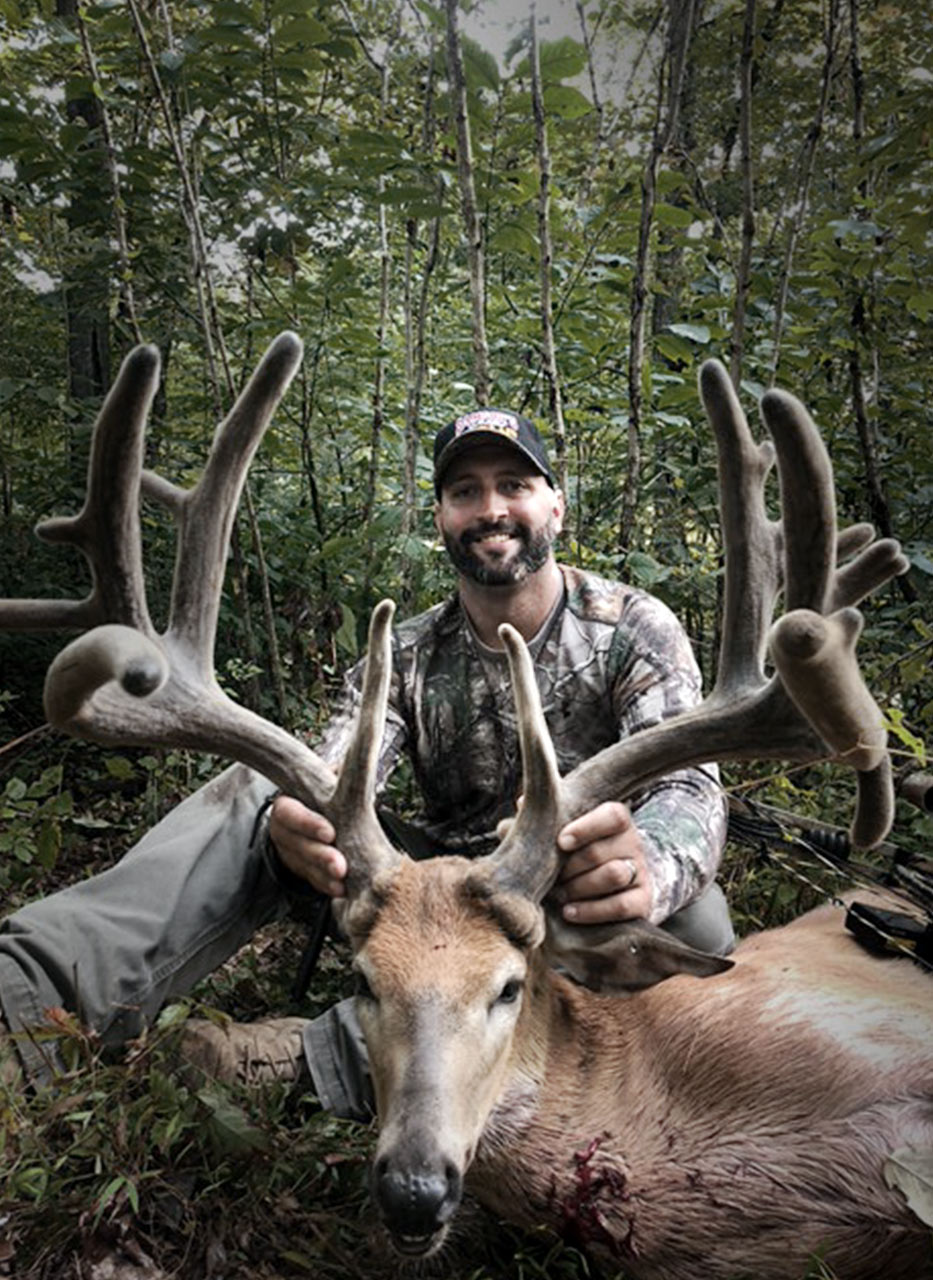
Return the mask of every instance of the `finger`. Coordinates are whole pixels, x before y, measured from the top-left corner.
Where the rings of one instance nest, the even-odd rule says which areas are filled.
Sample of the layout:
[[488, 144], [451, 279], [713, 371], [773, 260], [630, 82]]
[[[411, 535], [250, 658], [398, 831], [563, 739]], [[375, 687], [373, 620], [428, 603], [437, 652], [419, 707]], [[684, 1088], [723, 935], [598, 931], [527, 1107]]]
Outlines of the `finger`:
[[623, 834], [586, 845], [568, 856], [562, 866], [559, 877], [561, 881], [566, 881], [606, 863], [620, 859], [629, 859], [641, 867], [644, 862], [643, 848], [637, 828], [631, 827]]
[[580, 924], [601, 924], [638, 918], [647, 918], [651, 908], [650, 892], [645, 888], [640, 887], [636, 889], [599, 898], [565, 904], [562, 909], [562, 915], [569, 922]]
[[281, 795], [274, 800], [270, 813], [270, 829], [274, 826], [281, 831], [287, 829], [293, 831], [298, 835], [325, 844], [333, 844], [336, 834], [332, 823], [322, 814], [310, 809], [301, 802], [289, 796]]
[[285, 838], [278, 842], [273, 841], [280, 860], [287, 870], [297, 877], [308, 882], [316, 889], [333, 897], [345, 896], [345, 882], [347, 871], [346, 859], [338, 849], [313, 842]]
[[633, 827], [631, 815], [626, 805], [620, 802], [610, 801], [601, 804], [594, 809], [569, 823], [559, 832], [557, 842], [559, 848], [566, 852], [571, 852], [586, 845], [605, 838], [620, 834]]
[[578, 901], [630, 892], [638, 885], [638, 865], [631, 859], [615, 859], [562, 883], [559, 891], [561, 900], [565, 902]]

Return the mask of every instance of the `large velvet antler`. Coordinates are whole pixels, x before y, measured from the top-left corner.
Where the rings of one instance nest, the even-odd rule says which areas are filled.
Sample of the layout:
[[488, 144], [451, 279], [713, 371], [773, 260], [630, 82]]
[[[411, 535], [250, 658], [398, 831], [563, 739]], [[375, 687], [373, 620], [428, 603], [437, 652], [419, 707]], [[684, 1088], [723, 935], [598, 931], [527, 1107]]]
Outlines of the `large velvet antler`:
[[[230, 532], [248, 466], [276, 407], [300, 363], [303, 346], [295, 334], [285, 333], [275, 340], [217, 433], [202, 478], [188, 491], [141, 470], [146, 419], [159, 377], [159, 356], [152, 347], [138, 348], [127, 357], [100, 413], [94, 432], [86, 502], [78, 516], [47, 521], [37, 530], [44, 538], [77, 546], [91, 565], [92, 589], [86, 599], [0, 601], [0, 629], [92, 628], [65, 648], [49, 668], [44, 700], [49, 722], [71, 734], [108, 744], [138, 746], [168, 744], [212, 752], [251, 765], [284, 790], [332, 818], [345, 848], [354, 850], [352, 884], [360, 884], [399, 857], [380, 829], [374, 807], [375, 758], [382, 738], [390, 672], [391, 604], [383, 604], [373, 614], [367, 694], [350, 758], [338, 784], [332, 769], [297, 738], [232, 701], [218, 686], [213, 673], [213, 647]], [[168, 626], [158, 635], [150, 619], [144, 584], [139, 516], [140, 489], [170, 508], [178, 525], [178, 546]]]
[[[755, 444], [727, 373], [718, 361], [709, 361], [700, 370], [700, 391], [717, 442], [725, 568], [723, 635], [716, 687], [699, 707], [603, 750], [564, 777], [556, 806], [548, 769], [526, 769], [524, 806], [504, 841], [490, 857], [503, 884], [540, 896], [556, 878], [559, 857], [554, 841], [559, 826], [607, 799], [625, 799], [657, 777], [691, 764], [742, 759], [839, 760], [857, 769], [858, 797], [852, 833], [854, 843], [868, 848], [884, 839], [893, 817], [893, 791], [882, 716], [860, 678], [854, 649], [862, 619], [852, 605], [909, 566], [895, 540], [874, 541], [871, 526], [859, 525], [837, 536], [831, 462], [811, 417], [795, 397], [771, 390], [762, 398], [761, 411], [772, 442]], [[782, 519], [767, 518], [763, 488], [776, 456], [780, 481]], [[533, 673], [515, 659], [513, 643], [505, 637], [521, 702], [536, 702]], [[775, 602], [782, 587], [787, 614], [772, 626]], [[523, 750], [536, 759], [541, 753], [537, 743], [523, 741]], [[542, 722], [532, 717], [525, 734], [534, 740]], [[769, 679], [764, 664], [769, 648], [776, 671]], [[840, 568], [840, 557], [855, 556]]]

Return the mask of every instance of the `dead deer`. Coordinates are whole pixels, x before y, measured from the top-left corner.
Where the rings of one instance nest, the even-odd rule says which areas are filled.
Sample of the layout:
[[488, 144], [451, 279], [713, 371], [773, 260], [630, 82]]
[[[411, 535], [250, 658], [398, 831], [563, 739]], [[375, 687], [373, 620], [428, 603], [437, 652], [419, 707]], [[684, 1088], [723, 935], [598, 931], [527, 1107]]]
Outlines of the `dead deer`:
[[[933, 983], [908, 960], [871, 956], [844, 931], [840, 907], [829, 906], [741, 943], [732, 966], [701, 982], [682, 974], [623, 999], [587, 988], [637, 987], [669, 972], [704, 970], [703, 963], [645, 925], [606, 933], [552, 926], [548, 952], [546, 898], [558, 871], [557, 830], [605, 798], [620, 798], [674, 767], [710, 760], [836, 758], [855, 766], [859, 786], [853, 837], [864, 846], [883, 838], [892, 820], [891, 788], [883, 719], [859, 676], [854, 650], [861, 620], [853, 605], [906, 566], [897, 546], [861, 526], [836, 535], [831, 466], [813, 423], [796, 399], [770, 390], [761, 405], [774, 444], [755, 445], [725, 371], [713, 361], [700, 371], [701, 392], [718, 444], [727, 569], [722, 651], [717, 686], [700, 708], [609, 748], [562, 779], [558, 775], [527, 652], [517, 632], [504, 628], [521, 728], [525, 803], [497, 850], [487, 858], [413, 862], [390, 846], [376, 819], [373, 779], [390, 676], [390, 604], [375, 609], [360, 723], [339, 777], [291, 735], [229, 702], [213, 679], [211, 653], [230, 522], [249, 459], [301, 356], [300, 342], [285, 334], [273, 345], [217, 436], [204, 476], [190, 493], [140, 471], [143, 428], [159, 372], [154, 350], [131, 353], [99, 417], [85, 507], [77, 517], [43, 525], [43, 536], [79, 546], [92, 565], [94, 588], [84, 601], [11, 601], [0, 604], [0, 627], [91, 627], [52, 663], [45, 692], [49, 719], [72, 734], [125, 745], [171, 743], [216, 752], [246, 763], [332, 819], [351, 868], [342, 916], [360, 983], [359, 1012], [371, 1056], [380, 1129], [373, 1170], [373, 1196], [395, 1245], [418, 1256], [439, 1248], [468, 1183], [478, 1198], [518, 1224], [549, 1224], [628, 1276], [675, 1280], [798, 1277], [819, 1257], [847, 1280], [913, 1280], [933, 1274], [929, 1202], [922, 1222], [892, 1182], [894, 1164], [933, 1156]], [[138, 507], [140, 485], [178, 517], [179, 549], [169, 625], [158, 635], [149, 619], [142, 576]], [[784, 518], [768, 520], [762, 491], [776, 451]], [[555, 950], [578, 981], [556, 972], [547, 959]], [[779, 589], [787, 612], [770, 627]], [[769, 632], [774, 675], [764, 672]]]

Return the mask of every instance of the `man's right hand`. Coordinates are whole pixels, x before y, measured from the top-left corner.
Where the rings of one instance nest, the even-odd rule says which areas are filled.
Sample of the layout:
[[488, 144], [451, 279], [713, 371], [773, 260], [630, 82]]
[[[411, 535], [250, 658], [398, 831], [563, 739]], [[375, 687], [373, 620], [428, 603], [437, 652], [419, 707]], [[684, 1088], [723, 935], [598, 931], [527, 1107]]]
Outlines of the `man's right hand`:
[[335, 831], [329, 820], [291, 797], [280, 795], [274, 801], [270, 811], [269, 836], [282, 863], [292, 874], [308, 882], [317, 890], [335, 898], [345, 897], [346, 858], [334, 845]]

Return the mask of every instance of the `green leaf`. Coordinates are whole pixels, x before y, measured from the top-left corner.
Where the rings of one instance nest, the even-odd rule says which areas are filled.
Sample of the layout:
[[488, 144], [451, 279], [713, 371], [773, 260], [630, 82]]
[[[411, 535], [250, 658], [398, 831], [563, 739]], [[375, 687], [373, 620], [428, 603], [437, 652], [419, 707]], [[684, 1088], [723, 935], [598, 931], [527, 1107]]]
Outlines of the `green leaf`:
[[872, 221], [848, 218], [831, 220], [826, 224], [833, 232], [836, 237], [841, 239], [847, 236], [851, 236], [861, 240], [873, 240], [882, 235], [882, 229]]
[[176, 50], [164, 50], [160, 53], [158, 61], [160, 65], [163, 69], [173, 73], [177, 72], [184, 64], [185, 60], [185, 56], [184, 52]]
[[21, 389], [23, 384], [19, 381], [8, 377], [0, 378], [0, 407], [11, 400]]
[[665, 581], [671, 575], [672, 571], [671, 567], [664, 566], [649, 554], [638, 551], [631, 551], [626, 560], [626, 571], [629, 578], [634, 584], [650, 589]]
[[388, 187], [378, 196], [381, 202], [391, 206], [406, 206], [413, 202], [418, 203], [434, 201], [434, 193], [431, 189], [409, 184], [401, 184]]
[[545, 84], [577, 76], [586, 70], [587, 62], [586, 50], [581, 43], [569, 37], [564, 37], [557, 41], [541, 41], [539, 47], [539, 59], [542, 80]]
[[683, 323], [675, 323], [667, 326], [668, 331], [673, 334], [699, 344], [704, 345], [710, 343], [711, 335], [709, 327], [701, 324]]
[[119, 1193], [127, 1181], [124, 1175], [117, 1175], [109, 1181], [99, 1196], [94, 1222], [95, 1228], [99, 1222], [106, 1208]]
[[233, 1154], [241, 1154], [247, 1151], [263, 1151], [269, 1148], [268, 1136], [253, 1124], [243, 1110], [226, 1097], [208, 1090], [201, 1090], [197, 1096], [211, 1114], [208, 1125], [211, 1136], [220, 1150]]
[[695, 213], [688, 209], [663, 202], [659, 202], [655, 205], [654, 212], [655, 219], [660, 225], [679, 228], [685, 228], [691, 225], [695, 220]]
[[22, 779], [18, 777], [13, 777], [7, 783], [4, 794], [10, 800], [14, 802], [20, 801], [26, 797], [28, 789], [27, 783]]
[[160, 1031], [168, 1031], [184, 1023], [188, 1018], [190, 1011], [188, 1005], [182, 1002], [176, 1002], [163, 1007], [156, 1020], [156, 1028]]
[[671, 334], [659, 333], [654, 336], [653, 345], [656, 351], [670, 361], [688, 361], [692, 355], [692, 348], [689, 342], [680, 337]]
[[44, 798], [57, 790], [61, 783], [62, 777], [62, 766], [58, 765], [44, 770], [41, 776], [29, 786], [28, 792], [29, 798]]
[[470, 38], [464, 35], [461, 41], [464, 76], [468, 88], [472, 89], [485, 88], [497, 93], [500, 83], [499, 70], [495, 57]]
[[61, 847], [61, 831], [58, 822], [52, 821], [44, 821], [41, 826], [36, 844], [36, 857], [40, 865], [47, 870], [51, 869], [56, 865]]
[[538, 250], [537, 239], [522, 225], [514, 220], [499, 225], [490, 238], [489, 245], [490, 249], [501, 252], [513, 251], [523, 254], [536, 255]]
[[315, 46], [323, 44], [330, 40], [332, 33], [324, 24], [311, 17], [305, 16], [285, 23], [276, 34], [279, 41], [301, 43], [311, 46]]
[[234, 48], [246, 49], [252, 51], [258, 51], [256, 37], [238, 26], [218, 24], [203, 33], [202, 38], [203, 42]]
[[358, 651], [356, 619], [352, 609], [345, 603], [341, 605], [342, 621], [336, 635], [338, 647], [355, 658]]
[[904, 723], [904, 712], [897, 708], [889, 708], [884, 718], [886, 729], [908, 749], [922, 767], [926, 765], [926, 746], [924, 741], [910, 730]]
[[113, 777], [121, 781], [125, 781], [131, 779], [135, 773], [134, 765], [127, 758], [120, 756], [107, 756], [104, 761], [105, 767], [108, 773]]
[[923, 291], [925, 292], [915, 293], [908, 297], [907, 302], [908, 309], [916, 315], [920, 320], [925, 322], [933, 309], [933, 291]]
[[578, 119], [590, 113], [593, 109], [592, 103], [577, 89], [569, 85], [553, 85], [545, 87], [543, 97], [546, 110], [549, 114], [565, 120], [573, 120]]

